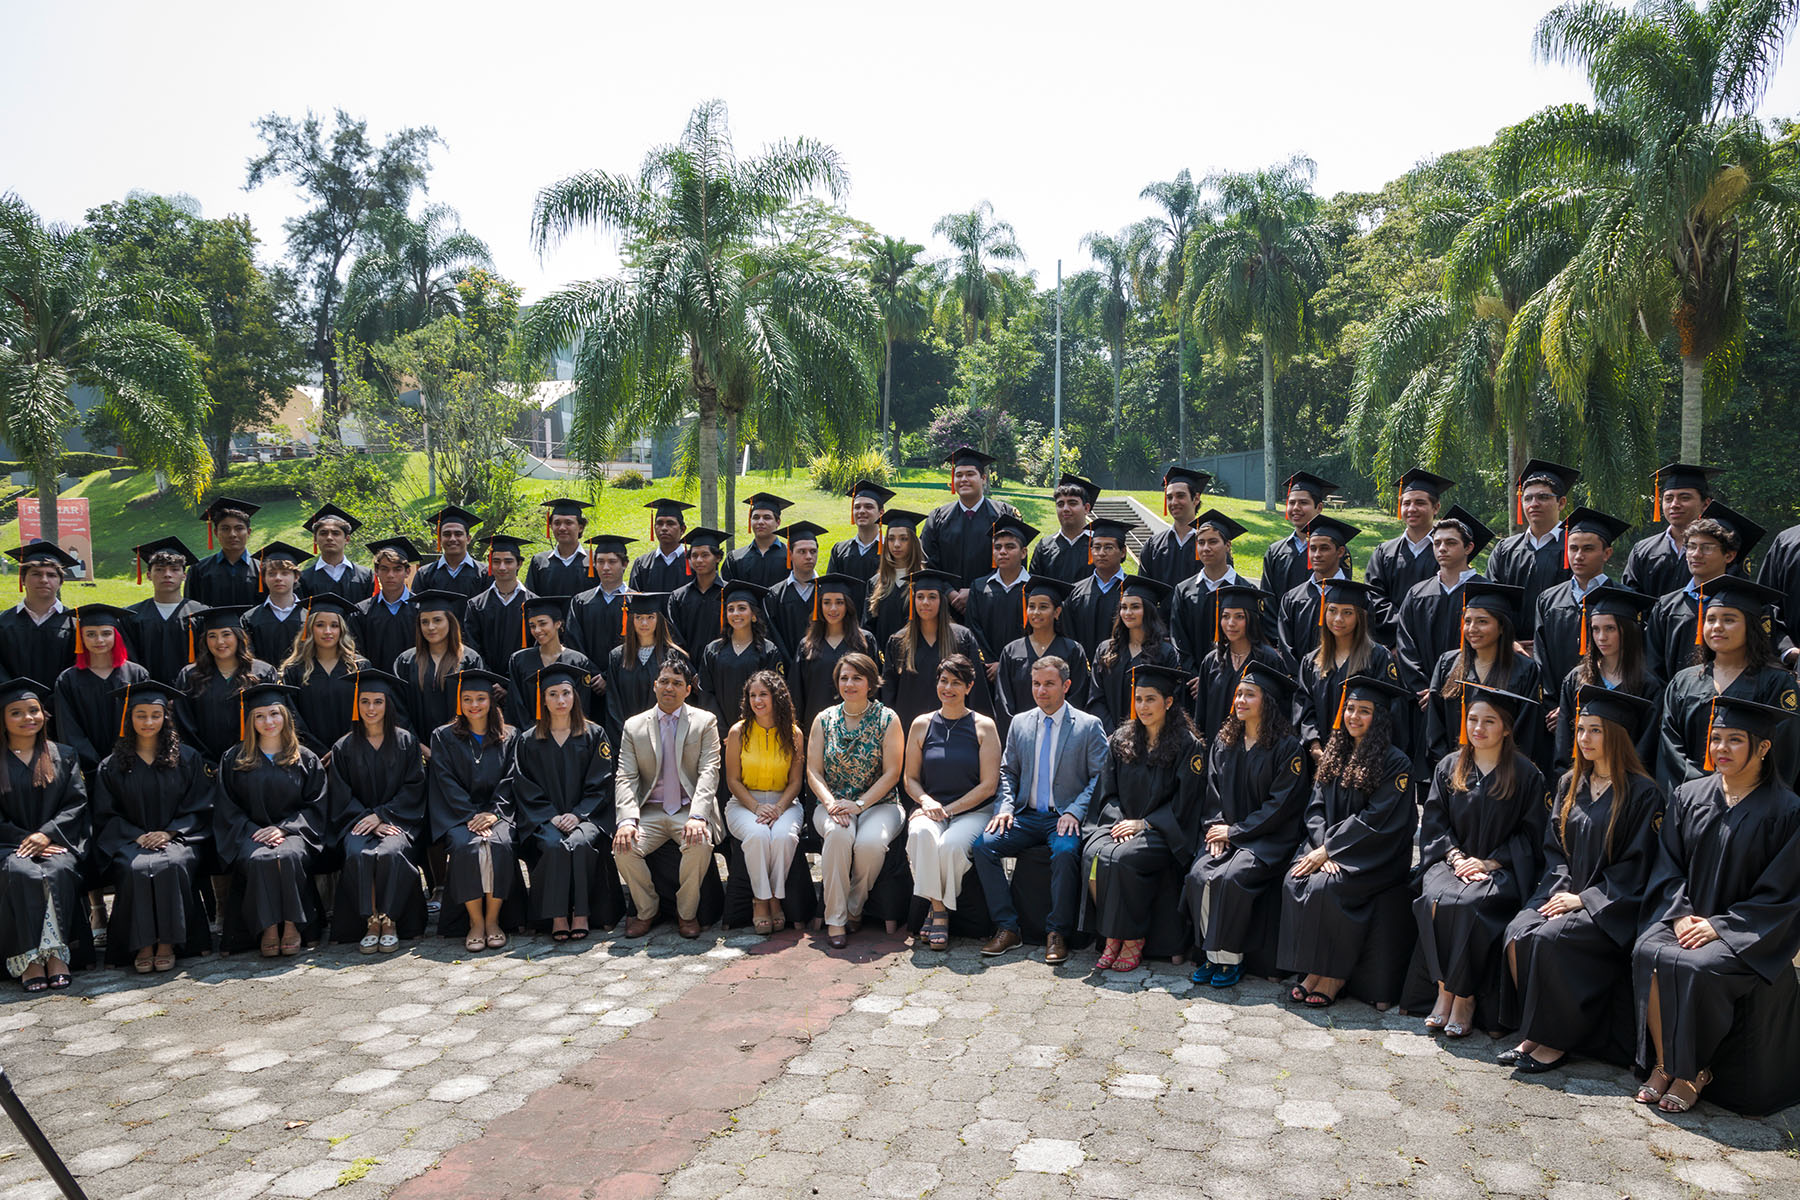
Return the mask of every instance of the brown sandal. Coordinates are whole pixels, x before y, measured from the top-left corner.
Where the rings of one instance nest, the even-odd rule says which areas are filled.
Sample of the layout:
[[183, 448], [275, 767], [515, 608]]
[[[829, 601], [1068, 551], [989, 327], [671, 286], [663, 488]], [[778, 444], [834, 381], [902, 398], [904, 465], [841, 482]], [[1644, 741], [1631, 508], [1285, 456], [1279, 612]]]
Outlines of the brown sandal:
[[[1674, 1081], [1662, 1065], [1658, 1064], [1647, 1079], [1637, 1090], [1634, 1096], [1634, 1101], [1641, 1104], [1654, 1105], [1660, 1101], [1668, 1088]], [[1660, 1075], [1666, 1080], [1662, 1088], [1656, 1087], [1652, 1081]]]
[[261, 956], [267, 958], [277, 957], [280, 953], [281, 947], [279, 926], [271, 926], [261, 937], [259, 945]]
[[1713, 1080], [1712, 1072], [1708, 1069], [1701, 1071], [1692, 1084], [1693, 1095], [1690, 1099], [1674, 1094], [1674, 1086], [1682, 1081], [1673, 1081], [1657, 1103], [1658, 1110], [1666, 1113], [1677, 1114], [1689, 1111], [1699, 1101], [1702, 1090]]

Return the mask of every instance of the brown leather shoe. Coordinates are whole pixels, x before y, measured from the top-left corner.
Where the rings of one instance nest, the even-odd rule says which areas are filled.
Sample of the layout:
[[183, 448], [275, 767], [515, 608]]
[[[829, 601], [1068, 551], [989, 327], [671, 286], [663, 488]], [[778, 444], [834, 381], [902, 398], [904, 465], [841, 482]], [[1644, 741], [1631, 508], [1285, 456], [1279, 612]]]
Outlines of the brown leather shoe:
[[698, 937], [701, 931], [701, 924], [697, 919], [678, 919], [677, 927], [679, 935], [685, 939], [694, 939]]
[[634, 916], [627, 921], [623, 936], [627, 938], [639, 938], [648, 934], [653, 926], [653, 921]]
[[1069, 952], [1064, 935], [1058, 932], [1047, 932], [1045, 962], [1051, 964], [1059, 964], [1067, 960], [1069, 956]]
[[985, 956], [995, 956], [1002, 955], [1021, 944], [1022, 939], [1016, 930], [1001, 928], [981, 947], [980, 953]]

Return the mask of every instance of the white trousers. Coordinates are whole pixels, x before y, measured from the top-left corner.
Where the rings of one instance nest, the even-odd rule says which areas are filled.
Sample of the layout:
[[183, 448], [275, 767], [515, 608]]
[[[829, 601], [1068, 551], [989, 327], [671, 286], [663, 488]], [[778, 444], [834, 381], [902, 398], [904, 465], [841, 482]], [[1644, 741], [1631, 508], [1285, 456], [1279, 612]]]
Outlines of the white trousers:
[[[726, 821], [731, 834], [740, 842], [753, 897], [757, 900], [784, 899], [786, 880], [799, 845], [803, 808], [797, 801], [782, 812], [772, 825], [760, 824], [754, 811], [733, 799], [726, 809]], [[751, 791], [752, 797], [760, 803], [775, 804], [782, 794], [776, 791]]]
[[972, 846], [992, 817], [995, 806], [988, 804], [957, 815], [944, 822], [934, 821], [916, 812], [909, 818], [907, 850], [914, 881], [914, 895], [939, 902], [952, 911], [956, 909], [959, 889], [972, 861]]

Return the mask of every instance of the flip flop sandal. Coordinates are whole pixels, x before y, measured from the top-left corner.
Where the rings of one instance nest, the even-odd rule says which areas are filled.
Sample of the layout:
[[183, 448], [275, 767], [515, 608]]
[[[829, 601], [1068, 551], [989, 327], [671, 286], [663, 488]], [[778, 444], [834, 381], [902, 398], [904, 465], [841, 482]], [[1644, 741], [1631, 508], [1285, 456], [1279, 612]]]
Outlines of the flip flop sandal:
[[22, 981], [22, 989], [29, 994], [37, 994], [48, 990], [49, 986], [48, 978], [39, 976]]

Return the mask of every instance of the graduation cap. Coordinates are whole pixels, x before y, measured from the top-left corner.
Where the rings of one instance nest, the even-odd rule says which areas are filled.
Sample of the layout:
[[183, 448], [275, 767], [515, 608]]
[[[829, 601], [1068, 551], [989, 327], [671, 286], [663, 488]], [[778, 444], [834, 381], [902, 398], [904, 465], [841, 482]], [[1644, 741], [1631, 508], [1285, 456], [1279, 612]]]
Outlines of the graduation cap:
[[1058, 478], [1057, 488], [1072, 486], [1080, 489], [1084, 496], [1085, 503], [1091, 508], [1101, 495], [1101, 488], [1090, 480], [1073, 473], [1064, 473]]
[[1597, 615], [1611, 616], [1623, 623], [1628, 622], [1635, 627], [1641, 627], [1647, 614], [1656, 602], [1656, 598], [1609, 583], [1582, 596], [1578, 640], [1578, 656], [1585, 658], [1588, 652], [1591, 619]]
[[1766, 534], [1766, 529], [1743, 514], [1729, 507], [1722, 501], [1715, 500], [1708, 505], [1703, 514], [1703, 519], [1716, 521], [1737, 537], [1739, 543], [1735, 548], [1738, 562], [1743, 562], [1750, 551]]
[[52, 702], [52, 688], [28, 677], [19, 676], [0, 684], [0, 708], [30, 697], [35, 697], [47, 708]]
[[1537, 482], [1546, 483], [1557, 497], [1565, 497], [1582, 475], [1579, 470], [1546, 460], [1532, 458], [1521, 471], [1515, 481], [1515, 493], [1522, 500], [1522, 491], [1529, 485]]
[[1176, 697], [1193, 675], [1179, 667], [1160, 664], [1142, 664], [1131, 668], [1130, 673], [1131, 698], [1130, 719], [1137, 719], [1135, 693], [1138, 687], [1151, 687], [1165, 697]]
[[1165, 489], [1173, 483], [1186, 483], [1192, 492], [1197, 495], [1205, 491], [1214, 476], [1202, 470], [1180, 466], [1171, 466], [1165, 472], [1162, 479], [1162, 485]]
[[362, 527], [362, 522], [341, 508], [331, 503], [326, 503], [304, 521], [301, 527], [316, 534], [317, 527], [321, 522], [334, 521], [344, 524], [347, 533], [352, 534]]
[[[998, 460], [995, 456], [966, 445], [963, 445], [952, 451], [943, 462], [951, 466], [953, 475], [957, 467], [974, 467], [985, 473], [988, 467]], [[953, 479], [949, 487], [954, 490]]]
[[1477, 702], [1485, 702], [1505, 713], [1516, 725], [1522, 714], [1537, 703], [1532, 698], [1503, 689], [1465, 679], [1458, 686], [1464, 697], [1465, 721], [1467, 705]]
[[961, 585], [961, 579], [947, 572], [928, 567], [916, 570], [908, 576], [909, 594], [909, 620], [912, 615], [912, 598], [922, 592], [932, 592], [941, 593], [957, 590]]
[[495, 552], [509, 553], [521, 561], [525, 558], [524, 547], [535, 543], [535, 539], [528, 539], [507, 533], [485, 535], [475, 541], [484, 548], [488, 573], [492, 575], [492, 557]]
[[1691, 489], [1699, 493], [1703, 498], [1711, 496], [1711, 476], [1719, 473], [1723, 468], [1674, 462], [1658, 468], [1652, 475], [1653, 522], [1662, 520], [1661, 499], [1663, 492], [1668, 490]]
[[287, 562], [298, 568], [300, 564], [310, 560], [314, 555], [289, 543], [277, 540], [267, 544], [256, 554], [259, 564], [259, 589], [261, 571], [276, 563]]
[[202, 511], [201, 518], [208, 524], [208, 550], [214, 549], [214, 527], [220, 521], [229, 517], [234, 517], [244, 520], [247, 524], [256, 512], [260, 511], [261, 506], [247, 501], [227, 496], [218, 496]]
[[560, 622], [565, 621], [572, 596], [546, 595], [544, 596], [533, 596], [525, 600], [522, 610], [522, 615], [526, 624], [535, 616], [550, 616]]
[[1322, 504], [1329, 495], [1341, 486], [1310, 472], [1301, 471], [1293, 474], [1284, 483], [1284, 493], [1291, 493], [1297, 489], [1309, 494], [1316, 504]]
[[1333, 516], [1321, 513], [1313, 517], [1302, 530], [1305, 537], [1324, 536], [1340, 547], [1346, 546], [1362, 532], [1360, 528]]
[[604, 533], [585, 539], [585, 543], [593, 548], [588, 565], [588, 576], [592, 578], [597, 576], [595, 558], [601, 554], [613, 554], [624, 560], [629, 556], [628, 546], [638, 539], [611, 533]]
[[863, 601], [866, 583], [854, 575], [834, 572], [816, 576], [812, 605], [812, 619], [819, 619], [821, 598], [828, 594], [839, 594], [845, 597], [849, 611], [848, 618], [854, 621]]
[[301, 693], [298, 687], [267, 681], [254, 681], [237, 693], [240, 722], [240, 741], [247, 740], [249, 728], [248, 717], [255, 709], [280, 705], [291, 715], [294, 711], [294, 699]]
[[373, 555], [386, 551], [397, 552], [407, 563], [419, 563], [422, 559], [422, 554], [406, 536], [395, 536], [366, 543], [365, 548]]
[[1025, 582], [1024, 596], [1040, 595], [1049, 597], [1055, 605], [1060, 607], [1066, 600], [1073, 589], [1073, 585], [1062, 580], [1048, 575], [1033, 575]]
[[1209, 508], [1195, 519], [1194, 524], [1196, 528], [1210, 527], [1216, 531], [1224, 541], [1230, 542], [1248, 532], [1247, 528], [1214, 508]]
[[482, 692], [491, 694], [494, 688], [505, 686], [508, 682], [506, 677], [495, 672], [479, 668], [467, 668], [447, 678], [446, 684], [454, 688], [459, 697], [458, 709], [460, 713], [460, 694], [464, 692]]
[[997, 539], [1003, 536], [1010, 536], [1018, 539], [1022, 550], [1040, 535], [1040, 530], [1026, 522], [1021, 516], [1006, 514], [996, 518], [991, 528], [990, 539]]
[[1523, 587], [1500, 583], [1485, 579], [1470, 579], [1462, 588], [1462, 608], [1465, 613], [1471, 609], [1485, 610], [1505, 617], [1510, 627], [1517, 629], [1525, 592]]
[[450, 591], [438, 589], [430, 589], [413, 593], [412, 598], [420, 615], [437, 612], [443, 612], [455, 618], [459, 609], [466, 605], [468, 597]]
[[1241, 582], [1222, 585], [1211, 592], [1216, 604], [1216, 608], [1260, 612], [1265, 603], [1272, 602], [1277, 598], [1253, 585]]
[[168, 553], [180, 556], [183, 560], [185, 567], [192, 567], [198, 563], [198, 557], [177, 537], [170, 536], [152, 540], [133, 547], [136, 582], [142, 584], [143, 565], [160, 554]]
[[685, 513], [695, 507], [693, 504], [669, 498], [661, 498], [649, 501], [642, 507], [653, 510], [653, 529], [655, 521], [665, 517], [673, 518], [685, 527], [686, 522]]
[[[1714, 697], [1709, 722], [1709, 730], [1713, 728], [1737, 729], [1748, 733], [1756, 740], [1771, 740], [1781, 725], [1797, 714], [1792, 710], [1722, 694]], [[1709, 752], [1705, 769], [1709, 771], [1714, 770]]]
[[1106, 517], [1098, 517], [1090, 520], [1087, 529], [1092, 537], [1112, 539], [1118, 543], [1121, 549], [1125, 547], [1127, 537], [1132, 527], [1129, 523]]
[[1161, 607], [1173, 593], [1173, 587], [1159, 579], [1141, 574], [1126, 576], [1122, 584], [1122, 596], [1131, 596]]
[[1434, 503], [1441, 502], [1443, 492], [1454, 486], [1456, 481], [1416, 467], [1407, 471], [1394, 482], [1397, 491], [1396, 506], [1396, 517], [1400, 516], [1400, 502], [1408, 491], [1419, 491], [1429, 496]]
[[355, 605], [348, 600], [333, 593], [321, 593], [307, 598], [304, 602], [306, 612], [310, 614], [316, 612], [331, 612], [336, 614], [347, 622], [356, 611]]
[[152, 680], [147, 679], [136, 683], [128, 683], [111, 691], [110, 696], [119, 705], [120, 717], [118, 734], [121, 738], [125, 736], [132, 709], [135, 705], [158, 705], [164, 708], [166, 713], [171, 713], [180, 693], [171, 686]]
[[241, 633], [243, 619], [253, 606], [214, 606], [190, 615], [187, 619], [192, 631], [201, 634], [217, 630], [228, 629]]
[[371, 667], [366, 667], [352, 673], [353, 691], [350, 718], [354, 723], [361, 720], [359, 704], [361, 694], [366, 691], [384, 696], [390, 705], [389, 714], [383, 721], [391, 722], [394, 718], [394, 706], [404, 703], [409, 693], [409, 686], [399, 678], [387, 672]]
[[783, 511], [794, 503], [771, 493], [759, 491], [744, 499], [742, 503], [748, 506], [749, 513], [753, 515], [759, 510], [768, 512], [779, 518]]
[[1773, 629], [1772, 610], [1783, 603], [1785, 596], [1780, 590], [1757, 583], [1747, 578], [1723, 575], [1700, 587], [1701, 597], [1697, 614], [1694, 644], [1698, 646], [1703, 643], [1705, 615], [1709, 606], [1732, 608], [1739, 611], [1748, 619], [1759, 623], [1764, 633], [1771, 633]]
[[813, 522], [804, 520], [793, 522], [780, 528], [777, 534], [787, 541], [790, 547], [797, 541], [812, 541], [816, 546], [821, 535], [827, 532], [826, 528]]
[[1366, 611], [1371, 605], [1373, 598], [1379, 590], [1364, 581], [1336, 578], [1324, 581], [1322, 586], [1324, 604], [1350, 605]]
[[690, 547], [706, 547], [718, 552], [722, 552], [724, 544], [732, 539], [733, 535], [727, 531], [701, 526], [696, 526], [687, 530], [681, 541]]
[[1343, 705], [1348, 699], [1375, 703], [1378, 707], [1393, 699], [1413, 700], [1413, 693], [1395, 682], [1372, 675], [1360, 674], [1348, 680], [1345, 685], [1339, 712], [1341, 717]]
[[1442, 514], [1436, 524], [1440, 525], [1444, 522], [1451, 522], [1461, 527], [1471, 545], [1468, 554], [1470, 561], [1495, 539], [1495, 533], [1487, 525], [1458, 504], [1453, 504], [1450, 509]]
[[882, 522], [887, 529], [902, 528], [916, 532], [916, 526], [927, 520], [927, 515], [910, 510], [889, 508], [883, 511]]
[[76, 565], [77, 560], [52, 542], [39, 540], [7, 551], [7, 555], [19, 563], [19, 584], [22, 591], [24, 575], [27, 569], [33, 565], [52, 564], [66, 571]]
[[1562, 522], [1565, 543], [1564, 566], [1567, 566], [1566, 542], [1569, 534], [1580, 532], [1598, 536], [1604, 546], [1611, 546], [1631, 528], [1629, 523], [1592, 508], [1580, 507], [1569, 513]]
[[[769, 595], [770, 589], [745, 579], [733, 579], [724, 582], [721, 600], [722, 607], [736, 600], [746, 600], [754, 606], [760, 606]], [[635, 593], [631, 599], [636, 599]]]
[[1622, 689], [1609, 688], [1602, 684], [1582, 684], [1577, 687], [1575, 697], [1575, 718], [1577, 722], [1582, 715], [1591, 715], [1620, 725], [1635, 743], [1657, 707], [1653, 700], [1635, 695]]
[[591, 503], [570, 497], [553, 497], [540, 502], [539, 507], [547, 509], [547, 517], [560, 516], [571, 516], [584, 519], [586, 510], [592, 507]]
[[592, 687], [592, 678], [589, 672], [577, 665], [565, 662], [556, 662], [544, 667], [537, 672], [534, 680], [535, 706], [535, 719], [541, 722], [544, 718], [543, 707], [543, 695], [551, 686], [566, 683], [573, 688], [576, 713], [583, 712], [582, 693]]
[[[620, 636], [624, 636], [628, 630], [631, 617], [637, 614], [658, 614], [667, 619], [667, 603], [673, 593], [665, 591], [628, 591], [621, 596]], [[728, 584], [726, 594], [722, 596], [720, 609], [722, 623], [724, 610], [730, 599], [729, 589], [732, 585]], [[768, 589], [761, 589], [766, 596]]]
[[124, 609], [101, 603], [90, 603], [74, 608], [76, 626], [107, 627], [117, 628], [127, 625], [130, 620], [130, 614]]
[[426, 519], [433, 529], [436, 544], [441, 547], [442, 532], [445, 525], [457, 525], [469, 532], [482, 523], [478, 515], [465, 508], [455, 505], [447, 505]]
[[1273, 665], [1252, 656], [1246, 664], [1239, 682], [1249, 682], [1263, 691], [1272, 707], [1285, 705], [1298, 687], [1298, 683]]
[[856, 482], [846, 493], [847, 498], [855, 499], [873, 499], [882, 509], [897, 493], [893, 490], [872, 481], [864, 479]]

